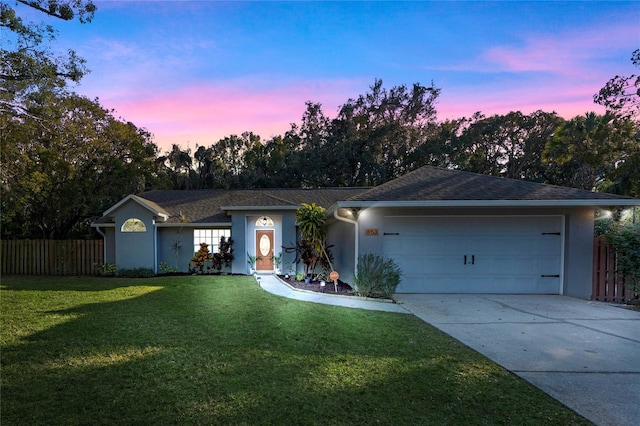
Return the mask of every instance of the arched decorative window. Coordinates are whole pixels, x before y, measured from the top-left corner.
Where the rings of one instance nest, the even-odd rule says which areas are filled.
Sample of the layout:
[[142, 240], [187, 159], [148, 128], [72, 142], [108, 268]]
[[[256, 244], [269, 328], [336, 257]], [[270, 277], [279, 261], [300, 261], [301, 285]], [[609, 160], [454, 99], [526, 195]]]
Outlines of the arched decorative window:
[[269, 226], [273, 226], [274, 224], [273, 220], [269, 217], [265, 216], [261, 216], [256, 222], [256, 226], [263, 227]]
[[121, 228], [121, 232], [146, 232], [146, 227], [144, 223], [140, 219], [136, 218], [128, 218], [123, 224]]

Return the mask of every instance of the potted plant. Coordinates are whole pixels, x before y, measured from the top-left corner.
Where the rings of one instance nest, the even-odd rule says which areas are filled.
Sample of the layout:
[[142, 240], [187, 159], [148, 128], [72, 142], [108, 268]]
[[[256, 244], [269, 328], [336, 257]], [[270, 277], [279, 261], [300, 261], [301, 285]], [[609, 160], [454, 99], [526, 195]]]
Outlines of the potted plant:
[[248, 253], [247, 254], [248, 259], [248, 263], [250, 266], [250, 273], [252, 274], [256, 271], [255, 267], [256, 263], [258, 260], [262, 260], [262, 257], [259, 255], [252, 255]]
[[282, 264], [283, 257], [283, 253], [281, 251], [278, 255], [274, 255], [270, 258], [273, 262], [275, 267], [275, 272], [278, 276], [281, 272], [280, 268]]

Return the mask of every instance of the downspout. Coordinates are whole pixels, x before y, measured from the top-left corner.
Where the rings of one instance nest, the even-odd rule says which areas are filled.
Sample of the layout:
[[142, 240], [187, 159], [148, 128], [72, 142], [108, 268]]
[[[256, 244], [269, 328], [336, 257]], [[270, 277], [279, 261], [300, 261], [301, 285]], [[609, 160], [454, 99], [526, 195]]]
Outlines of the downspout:
[[354, 237], [355, 241], [354, 266], [354, 277], [358, 272], [358, 267], [359, 245], [359, 226], [357, 220], [354, 220], [342, 217], [338, 215], [338, 209], [336, 208], [333, 213], [335, 219], [348, 223], [353, 224], [355, 227]]
[[100, 228], [99, 226], [96, 226], [96, 229], [99, 234], [103, 237], [103, 264], [106, 264], [107, 254], [107, 243], [106, 245], [107, 240], [106, 236]]
[[156, 275], [158, 272], [157, 267], [158, 269], [158, 263], [157, 242], [157, 227], [155, 219], [153, 221], [153, 227], [154, 231], [153, 236], [154, 262], [153, 270]]

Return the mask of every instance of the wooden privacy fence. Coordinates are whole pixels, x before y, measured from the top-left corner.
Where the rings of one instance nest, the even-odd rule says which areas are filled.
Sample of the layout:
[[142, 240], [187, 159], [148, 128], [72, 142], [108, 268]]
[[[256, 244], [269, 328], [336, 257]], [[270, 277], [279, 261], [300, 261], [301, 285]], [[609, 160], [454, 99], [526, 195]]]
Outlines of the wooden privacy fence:
[[96, 275], [94, 264], [104, 264], [103, 240], [2, 240], [0, 246], [1, 271], [3, 275]]
[[607, 244], [604, 236], [595, 237], [594, 244], [593, 275], [592, 300], [623, 303], [632, 299], [636, 296], [631, 289], [625, 285], [625, 278], [617, 271], [617, 255], [613, 247]]

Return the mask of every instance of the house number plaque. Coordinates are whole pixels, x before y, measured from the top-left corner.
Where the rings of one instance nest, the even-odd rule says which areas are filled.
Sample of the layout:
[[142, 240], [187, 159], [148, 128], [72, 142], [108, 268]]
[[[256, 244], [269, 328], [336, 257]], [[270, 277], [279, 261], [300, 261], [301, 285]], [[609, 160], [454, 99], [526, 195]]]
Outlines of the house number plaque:
[[365, 231], [365, 235], [368, 236], [377, 236], [379, 235], [379, 231], [378, 228], [366, 228]]

